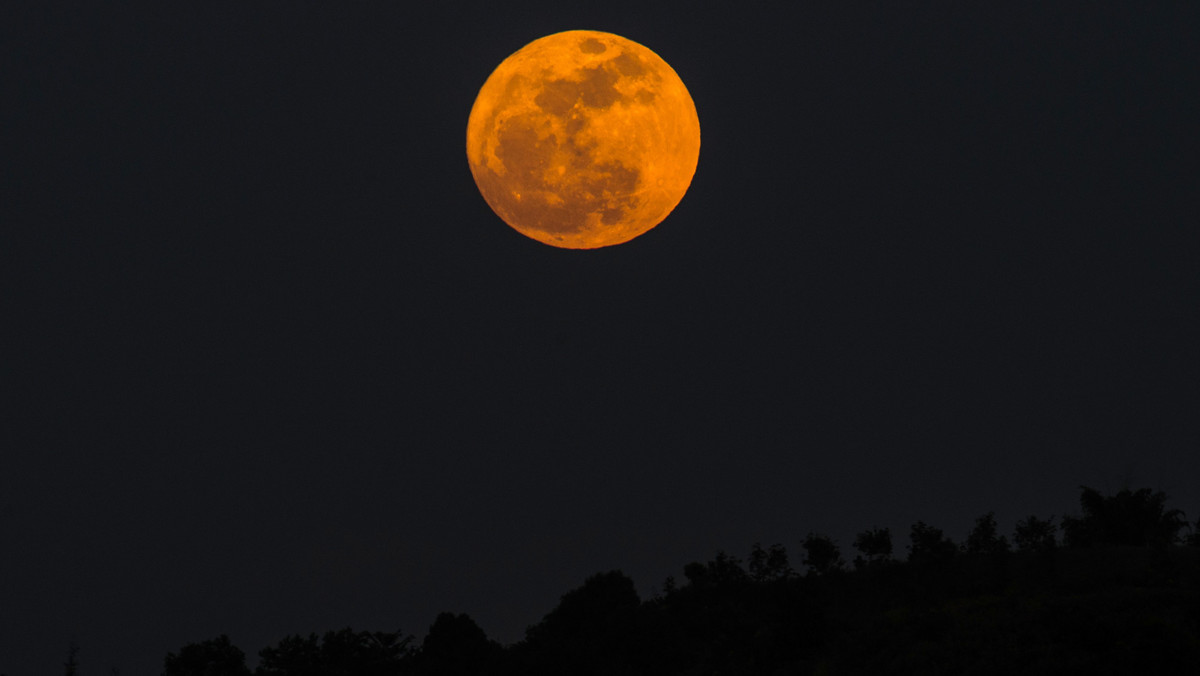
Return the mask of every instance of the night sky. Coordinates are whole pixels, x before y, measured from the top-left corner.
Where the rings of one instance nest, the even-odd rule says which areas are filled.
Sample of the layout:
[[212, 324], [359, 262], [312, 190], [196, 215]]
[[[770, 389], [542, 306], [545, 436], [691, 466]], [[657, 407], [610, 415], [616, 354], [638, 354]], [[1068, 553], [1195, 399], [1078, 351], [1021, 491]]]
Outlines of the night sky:
[[[648, 597], [688, 562], [779, 541], [799, 568], [806, 532], [830, 533], [850, 556], [855, 532], [890, 526], [900, 555], [918, 518], [961, 540], [977, 516], [993, 509], [1005, 533], [1018, 518], [1076, 512], [1079, 485], [1162, 489], [1193, 523], [1200, 514], [1200, 12], [1197, 2], [899, 3], [455, 2], [11, 3], [0, 7], [0, 674], [56, 673], [76, 640], [83, 673], [158, 674], [166, 652], [225, 632], [251, 656], [286, 635], [340, 628], [422, 634], [440, 611], [467, 612], [495, 639], [510, 644], [591, 573], [621, 568]], [[474, 185], [464, 152], [466, 121], [477, 91], [499, 61], [537, 37], [577, 27], [614, 32], [651, 47], [679, 73], [697, 104], [703, 138], [698, 169], [687, 196], [661, 226], [626, 244], [594, 251], [557, 250], [517, 234], [492, 213]]]

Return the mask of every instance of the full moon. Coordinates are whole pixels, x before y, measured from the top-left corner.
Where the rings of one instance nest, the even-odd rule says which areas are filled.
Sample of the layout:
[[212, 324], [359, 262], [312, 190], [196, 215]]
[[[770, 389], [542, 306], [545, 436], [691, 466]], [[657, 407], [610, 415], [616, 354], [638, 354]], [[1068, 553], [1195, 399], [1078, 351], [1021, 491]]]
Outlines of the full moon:
[[467, 157], [475, 182], [490, 208], [513, 229], [546, 244], [562, 248], [591, 249], [627, 242], [656, 226], [676, 207], [688, 189], [698, 163], [700, 140], [699, 120], [692, 98], [676, 72], [653, 51], [624, 37], [604, 32], [576, 30], [553, 34], [531, 42], [504, 60], [484, 83], [472, 107], [467, 126]]

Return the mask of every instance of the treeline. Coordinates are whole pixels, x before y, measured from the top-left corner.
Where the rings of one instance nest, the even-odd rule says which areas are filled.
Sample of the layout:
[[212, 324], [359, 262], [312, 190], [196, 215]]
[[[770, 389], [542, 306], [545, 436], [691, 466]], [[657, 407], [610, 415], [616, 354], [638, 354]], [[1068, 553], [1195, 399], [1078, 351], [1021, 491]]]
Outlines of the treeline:
[[[956, 544], [939, 529], [920, 521], [910, 527], [906, 557], [896, 557], [889, 528], [872, 528], [857, 535], [849, 562], [834, 539], [812, 532], [801, 542], [803, 573], [797, 572], [785, 547], [754, 545], [745, 560], [720, 552], [711, 561], [686, 564], [681, 581], [669, 577], [654, 598], [640, 599], [632, 580], [618, 571], [596, 574], [572, 591], [518, 642], [507, 647], [489, 639], [468, 615], [438, 615], [421, 643], [400, 632], [331, 631], [321, 636], [289, 636], [262, 650], [253, 676], [444, 676], [637, 675], [915, 673], [925, 674], [1200, 673], [1200, 521], [1191, 527], [1182, 511], [1167, 508], [1165, 494], [1145, 489], [1106, 495], [1082, 486], [1079, 516], [1020, 519], [1010, 537], [1000, 534], [993, 513], [980, 516], [964, 541]], [[251, 676], [243, 651], [221, 636], [167, 654], [162, 676]]]

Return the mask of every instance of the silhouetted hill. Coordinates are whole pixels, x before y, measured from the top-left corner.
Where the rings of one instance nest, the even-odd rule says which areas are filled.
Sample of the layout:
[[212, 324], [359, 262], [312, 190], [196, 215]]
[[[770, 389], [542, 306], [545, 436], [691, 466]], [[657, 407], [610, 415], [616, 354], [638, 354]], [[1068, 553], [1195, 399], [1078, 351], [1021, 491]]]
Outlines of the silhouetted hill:
[[[783, 546], [753, 547], [747, 563], [725, 553], [683, 566], [683, 581], [669, 579], [654, 598], [640, 599], [632, 580], [618, 570], [596, 574], [562, 596], [561, 601], [515, 645], [496, 645], [467, 615], [440, 614], [421, 644], [398, 632], [328, 632], [323, 636], [290, 636], [263, 650], [255, 676], [328, 676], [356, 674], [431, 676], [650, 675], [654, 676], [848, 674], [1066, 674], [1195, 673], [1200, 663], [1200, 544], [1179, 510], [1166, 509], [1164, 495], [1144, 489], [1105, 496], [1083, 486], [1080, 515], [1063, 517], [1061, 543], [1052, 520], [1030, 517], [1019, 521], [1011, 540], [998, 534], [993, 514], [983, 515], [960, 547], [933, 526], [918, 521], [911, 529], [906, 560], [893, 559], [892, 535], [886, 528], [862, 532], [853, 543], [859, 554], [848, 567], [834, 540], [811, 532], [803, 542], [807, 574], [796, 573]], [[244, 655], [223, 636], [168, 655], [163, 676], [246, 676]]]
[[1200, 652], [1200, 549], [1178, 547], [1164, 553], [1141, 548], [1115, 547], [1092, 550], [1058, 550], [1048, 554], [1020, 553], [1000, 562], [966, 558], [939, 569], [923, 570], [909, 564], [898, 564], [890, 570], [850, 574], [838, 595], [849, 601], [827, 617], [835, 629], [817, 664], [828, 673], [969, 673], [973, 674], [1156, 673], [1190, 673]]

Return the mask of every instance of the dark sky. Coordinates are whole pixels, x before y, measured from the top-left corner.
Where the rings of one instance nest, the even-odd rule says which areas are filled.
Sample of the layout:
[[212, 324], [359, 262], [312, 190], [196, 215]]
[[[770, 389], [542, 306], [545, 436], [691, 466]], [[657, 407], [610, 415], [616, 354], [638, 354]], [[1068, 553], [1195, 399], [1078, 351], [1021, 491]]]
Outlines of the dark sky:
[[[495, 639], [511, 643], [589, 574], [619, 567], [648, 595], [690, 561], [780, 541], [800, 560], [799, 541], [810, 529], [831, 534], [848, 550], [856, 531], [891, 526], [900, 553], [917, 518], [962, 538], [976, 516], [993, 509], [1006, 532], [1019, 517], [1073, 512], [1080, 485], [1161, 489], [1194, 521], [1200, 507], [1200, 7], [1194, 2], [902, 3], [647, 3], [391, 2], [91, 3], [4, 3], [0, 17], [0, 674], [55, 673], [74, 639], [86, 673], [157, 674], [166, 651], [225, 632], [251, 655], [285, 635], [345, 627], [423, 633], [439, 611], [468, 612]], [[579, 27], [614, 32], [649, 46], [676, 69], [694, 97], [703, 133], [699, 166], [687, 197], [661, 226], [625, 245], [594, 251], [555, 250], [515, 233], [490, 211], [474, 186], [464, 153], [466, 119], [478, 89], [501, 59], [541, 35]]]

